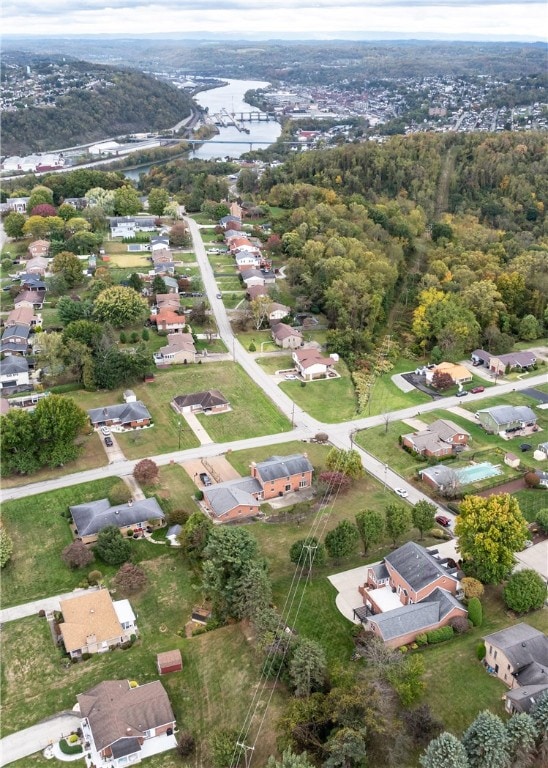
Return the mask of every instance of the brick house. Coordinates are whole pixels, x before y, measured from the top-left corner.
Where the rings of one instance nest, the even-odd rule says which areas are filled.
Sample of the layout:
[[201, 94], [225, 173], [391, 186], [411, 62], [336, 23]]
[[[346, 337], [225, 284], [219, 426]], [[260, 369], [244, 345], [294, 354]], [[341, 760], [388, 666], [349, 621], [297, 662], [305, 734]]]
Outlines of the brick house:
[[93, 427], [109, 426], [122, 430], [139, 428], [151, 425], [152, 418], [148, 410], [142, 401], [138, 401], [127, 403], [114, 405], [101, 408], [96, 408], [88, 410], [88, 416]]
[[366, 583], [359, 589], [364, 605], [354, 610], [354, 616], [362, 622], [367, 629], [375, 633], [390, 647], [398, 647], [413, 642], [418, 635], [448, 624], [451, 619], [458, 616], [467, 616], [467, 611], [456, 597], [460, 592], [459, 573], [453, 560], [436, 557], [437, 550], [428, 551], [414, 542], [409, 542], [386, 556], [384, 560], [368, 568]]
[[527, 712], [542, 693], [548, 690], [548, 638], [546, 634], [525, 623], [520, 623], [483, 637], [486, 651], [484, 663], [488, 670], [500, 679], [511, 689], [504, 697], [506, 710], [510, 713], [517, 711]]
[[477, 349], [472, 352], [471, 357], [474, 365], [483, 365], [498, 376], [505, 374], [507, 368], [510, 370], [518, 369], [523, 370], [531, 369], [536, 363], [536, 354], [527, 351], [519, 352], [514, 352], [498, 355], [494, 355], [482, 349]]
[[166, 691], [158, 680], [134, 687], [126, 680], [114, 680], [102, 682], [85, 692], [76, 696], [82, 718], [82, 728], [83, 736], [87, 744], [86, 750], [90, 755], [90, 760], [94, 765], [109, 766], [113, 768], [119, 768], [141, 762], [143, 746], [147, 741], [158, 740], [158, 747], [148, 750], [148, 754], [154, 754], [176, 746], [176, 740], [173, 734], [176, 726], [175, 717]]
[[71, 658], [80, 659], [84, 653], [103, 653], [113, 649], [130, 640], [132, 634], [136, 636], [138, 632], [135, 616], [128, 600], [113, 601], [108, 590], [101, 589], [59, 601], [63, 620], [59, 625], [59, 632], [67, 653]]
[[49, 253], [50, 245], [51, 245], [50, 241], [40, 239], [30, 243], [28, 247], [28, 252], [31, 258], [38, 257], [45, 257]]
[[440, 457], [450, 455], [463, 449], [468, 443], [470, 436], [468, 432], [449, 420], [438, 419], [425, 430], [408, 434], [402, 436], [402, 444], [422, 456], [429, 457]]
[[255, 478], [245, 477], [220, 483], [204, 488], [204, 506], [212, 518], [219, 522], [226, 522], [254, 517], [260, 510], [260, 498], [262, 494], [261, 485]]
[[129, 531], [138, 532], [145, 530], [150, 521], [154, 521], [160, 526], [166, 525], [164, 514], [156, 499], [152, 497], [146, 499], [130, 501], [126, 504], [112, 506], [107, 498], [68, 507], [72, 516], [74, 537], [86, 544], [91, 544], [96, 542], [99, 532], [108, 526], [117, 526], [123, 535], [127, 535]]
[[209, 390], [185, 395], [181, 395], [174, 398], [171, 403], [172, 407], [179, 413], [221, 413], [230, 410], [230, 404], [219, 390]]
[[262, 489], [261, 498], [267, 500], [282, 496], [288, 493], [311, 487], [312, 481], [313, 468], [306, 454], [295, 454], [288, 456], [272, 456], [264, 461], [251, 463], [251, 477], [258, 481]]
[[180, 314], [168, 308], [163, 307], [156, 313], [150, 315], [149, 319], [151, 323], [156, 325], [158, 331], [171, 331], [182, 330], [186, 325], [186, 318], [184, 314]]

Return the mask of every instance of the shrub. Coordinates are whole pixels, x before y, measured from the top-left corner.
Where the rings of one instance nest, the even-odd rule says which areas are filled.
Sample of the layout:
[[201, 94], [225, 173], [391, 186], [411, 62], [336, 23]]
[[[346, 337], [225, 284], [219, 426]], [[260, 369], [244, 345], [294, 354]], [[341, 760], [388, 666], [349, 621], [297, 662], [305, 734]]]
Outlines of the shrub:
[[119, 335], [119, 339], [120, 343], [124, 344], [127, 343], [127, 336], [125, 332], [123, 330]]
[[132, 497], [130, 489], [126, 486], [124, 482], [120, 480], [109, 490], [108, 497], [109, 501], [112, 506], [117, 506], [128, 502]]
[[481, 661], [485, 658], [486, 652], [486, 648], [484, 642], [480, 642], [477, 646], [476, 650], [476, 654], [479, 661]]
[[428, 644], [428, 640], [427, 635], [423, 633], [423, 634], [418, 635], [415, 639], [415, 643], [419, 646], [424, 646]]
[[65, 754], [70, 755], [78, 754], [83, 752], [82, 746], [79, 744], [72, 745], [68, 743], [66, 739], [61, 739], [59, 743], [60, 750]]
[[101, 582], [102, 578], [102, 572], [98, 570], [93, 570], [88, 574], [87, 579], [89, 584], [92, 585], [96, 585]]
[[183, 509], [175, 509], [177, 510], [170, 511], [167, 515], [167, 521], [168, 525], [177, 525], [175, 524], [184, 525], [189, 517], [189, 513]]
[[142, 459], [135, 467], [133, 473], [134, 478], [138, 483], [147, 484], [153, 483], [157, 480], [159, 473], [158, 467], [155, 462], [149, 459]]
[[536, 516], [536, 522], [540, 528], [544, 533], [548, 533], [548, 507], [543, 509], [539, 510]]
[[68, 737], [67, 742], [70, 744], [74, 744], [78, 741], [78, 737], [76, 734], [72, 734]]
[[465, 597], [468, 601], [469, 600], [474, 597], [479, 598], [483, 595], [484, 587], [482, 583], [478, 580], [472, 577], [464, 577], [461, 581], [461, 585], [464, 591]]
[[430, 631], [426, 633], [427, 639], [429, 644], [435, 644], [443, 642], [452, 638], [454, 634], [454, 631], [452, 626], [447, 625], [434, 630]]
[[457, 616], [450, 619], [449, 626], [453, 629], [455, 633], [459, 634], [463, 634], [467, 632], [470, 628], [470, 624], [468, 618], [464, 616]]
[[63, 549], [61, 556], [62, 559], [69, 568], [74, 569], [85, 567], [91, 563], [94, 559], [93, 552], [81, 541], [76, 540]]
[[177, 751], [181, 757], [187, 757], [193, 754], [195, 750], [195, 740], [193, 736], [189, 733], [185, 731], [180, 734], [179, 739], [177, 746]]
[[46, 614], [46, 613], [44, 609], [40, 609], [38, 612], [38, 616], [41, 618], [44, 618]]
[[111, 525], [106, 527], [99, 532], [97, 542], [95, 549], [96, 554], [106, 563], [112, 565], [119, 565], [128, 560], [131, 554], [131, 545], [127, 540], [123, 538], [119, 530], [116, 526]]
[[399, 651], [403, 654], [407, 653], [408, 649], [408, 646], [404, 645], [399, 648]]
[[539, 486], [540, 480], [539, 476], [533, 471], [529, 471], [524, 476], [524, 480], [527, 486], [531, 488], [535, 488]]
[[139, 335], [137, 331], [133, 331], [130, 336], [130, 339], [131, 343], [137, 343], [139, 340]]
[[148, 341], [150, 337], [150, 334], [148, 329], [146, 328], [144, 328], [141, 334], [141, 337], [143, 341]]
[[250, 352], [256, 352], [256, 346], [254, 342], [253, 341], [249, 343], [248, 350]]
[[452, 537], [446, 531], [439, 528], [434, 528], [429, 531], [429, 535], [434, 538], [446, 540], [448, 540]]
[[83, 661], [88, 660], [91, 658], [92, 655], [93, 654], [85, 652], [87, 653], [82, 653], [82, 657], [81, 657]]
[[482, 625], [483, 617], [483, 613], [482, 606], [480, 600], [476, 597], [472, 597], [468, 602], [467, 609], [468, 607], [468, 617], [472, 623], [474, 627], [478, 627]]
[[147, 584], [147, 576], [144, 570], [136, 565], [126, 562], [121, 567], [112, 581], [118, 589], [127, 594], [132, 594], [141, 590]]
[[204, 496], [203, 491], [202, 492], [199, 488], [195, 493], [194, 495], [196, 500], [199, 501], [203, 500]]
[[6, 566], [10, 559], [13, 551], [13, 543], [11, 538], [3, 526], [4, 525], [0, 525], [0, 569]]
[[510, 577], [503, 591], [503, 599], [507, 607], [517, 613], [525, 613], [530, 611], [539, 609], [543, 604], [546, 598], [547, 591], [545, 582], [537, 572], [531, 569], [526, 569], [513, 573]]

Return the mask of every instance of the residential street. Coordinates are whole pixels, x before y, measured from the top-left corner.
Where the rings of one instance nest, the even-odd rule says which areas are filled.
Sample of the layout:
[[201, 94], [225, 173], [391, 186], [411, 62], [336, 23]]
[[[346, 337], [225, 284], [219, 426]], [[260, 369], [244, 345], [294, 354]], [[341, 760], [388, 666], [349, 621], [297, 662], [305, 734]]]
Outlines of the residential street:
[[0, 767], [8, 764], [44, 749], [50, 744], [67, 736], [74, 730], [80, 727], [81, 719], [79, 715], [68, 712], [58, 714], [33, 726], [0, 739]]

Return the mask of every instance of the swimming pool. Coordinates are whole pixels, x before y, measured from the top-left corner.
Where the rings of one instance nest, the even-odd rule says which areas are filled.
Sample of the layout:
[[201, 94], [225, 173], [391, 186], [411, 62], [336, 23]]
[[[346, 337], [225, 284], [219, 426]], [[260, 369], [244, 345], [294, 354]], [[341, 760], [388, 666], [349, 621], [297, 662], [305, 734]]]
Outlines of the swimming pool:
[[489, 462], [476, 463], [469, 466], [455, 471], [455, 472], [460, 483], [464, 485], [476, 482], [502, 474], [502, 470], [495, 466]]

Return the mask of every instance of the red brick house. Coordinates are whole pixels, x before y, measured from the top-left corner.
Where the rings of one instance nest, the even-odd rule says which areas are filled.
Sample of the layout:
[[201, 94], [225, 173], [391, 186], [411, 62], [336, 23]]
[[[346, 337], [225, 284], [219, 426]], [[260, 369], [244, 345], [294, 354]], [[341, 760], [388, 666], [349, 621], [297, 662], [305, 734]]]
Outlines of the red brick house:
[[466, 446], [470, 438], [470, 434], [453, 422], [448, 420], [438, 419], [425, 430], [408, 434], [402, 436], [402, 444], [422, 456], [438, 458], [458, 452]]
[[179, 314], [171, 309], [163, 307], [155, 314], [151, 314], [149, 319], [151, 323], [156, 325], [158, 331], [167, 331], [182, 330], [186, 325], [186, 318], [184, 314]]
[[262, 499], [266, 500], [311, 487], [312, 481], [313, 468], [306, 454], [297, 454], [288, 456], [273, 456], [261, 462], [251, 462], [251, 477], [258, 481], [262, 489]]
[[152, 420], [150, 413], [142, 401], [136, 401], [122, 404], [118, 404], [101, 408], [90, 409], [87, 413], [94, 428], [105, 426], [119, 427], [121, 430], [149, 426]]
[[418, 635], [448, 624], [452, 618], [467, 615], [467, 611], [457, 598], [460, 593], [459, 573], [453, 560], [436, 557], [437, 550], [428, 551], [414, 542], [409, 542], [386, 556], [384, 560], [368, 569], [366, 583], [359, 589], [364, 605], [354, 610], [354, 614], [366, 628], [381, 637], [389, 647], [398, 647], [413, 642]]

